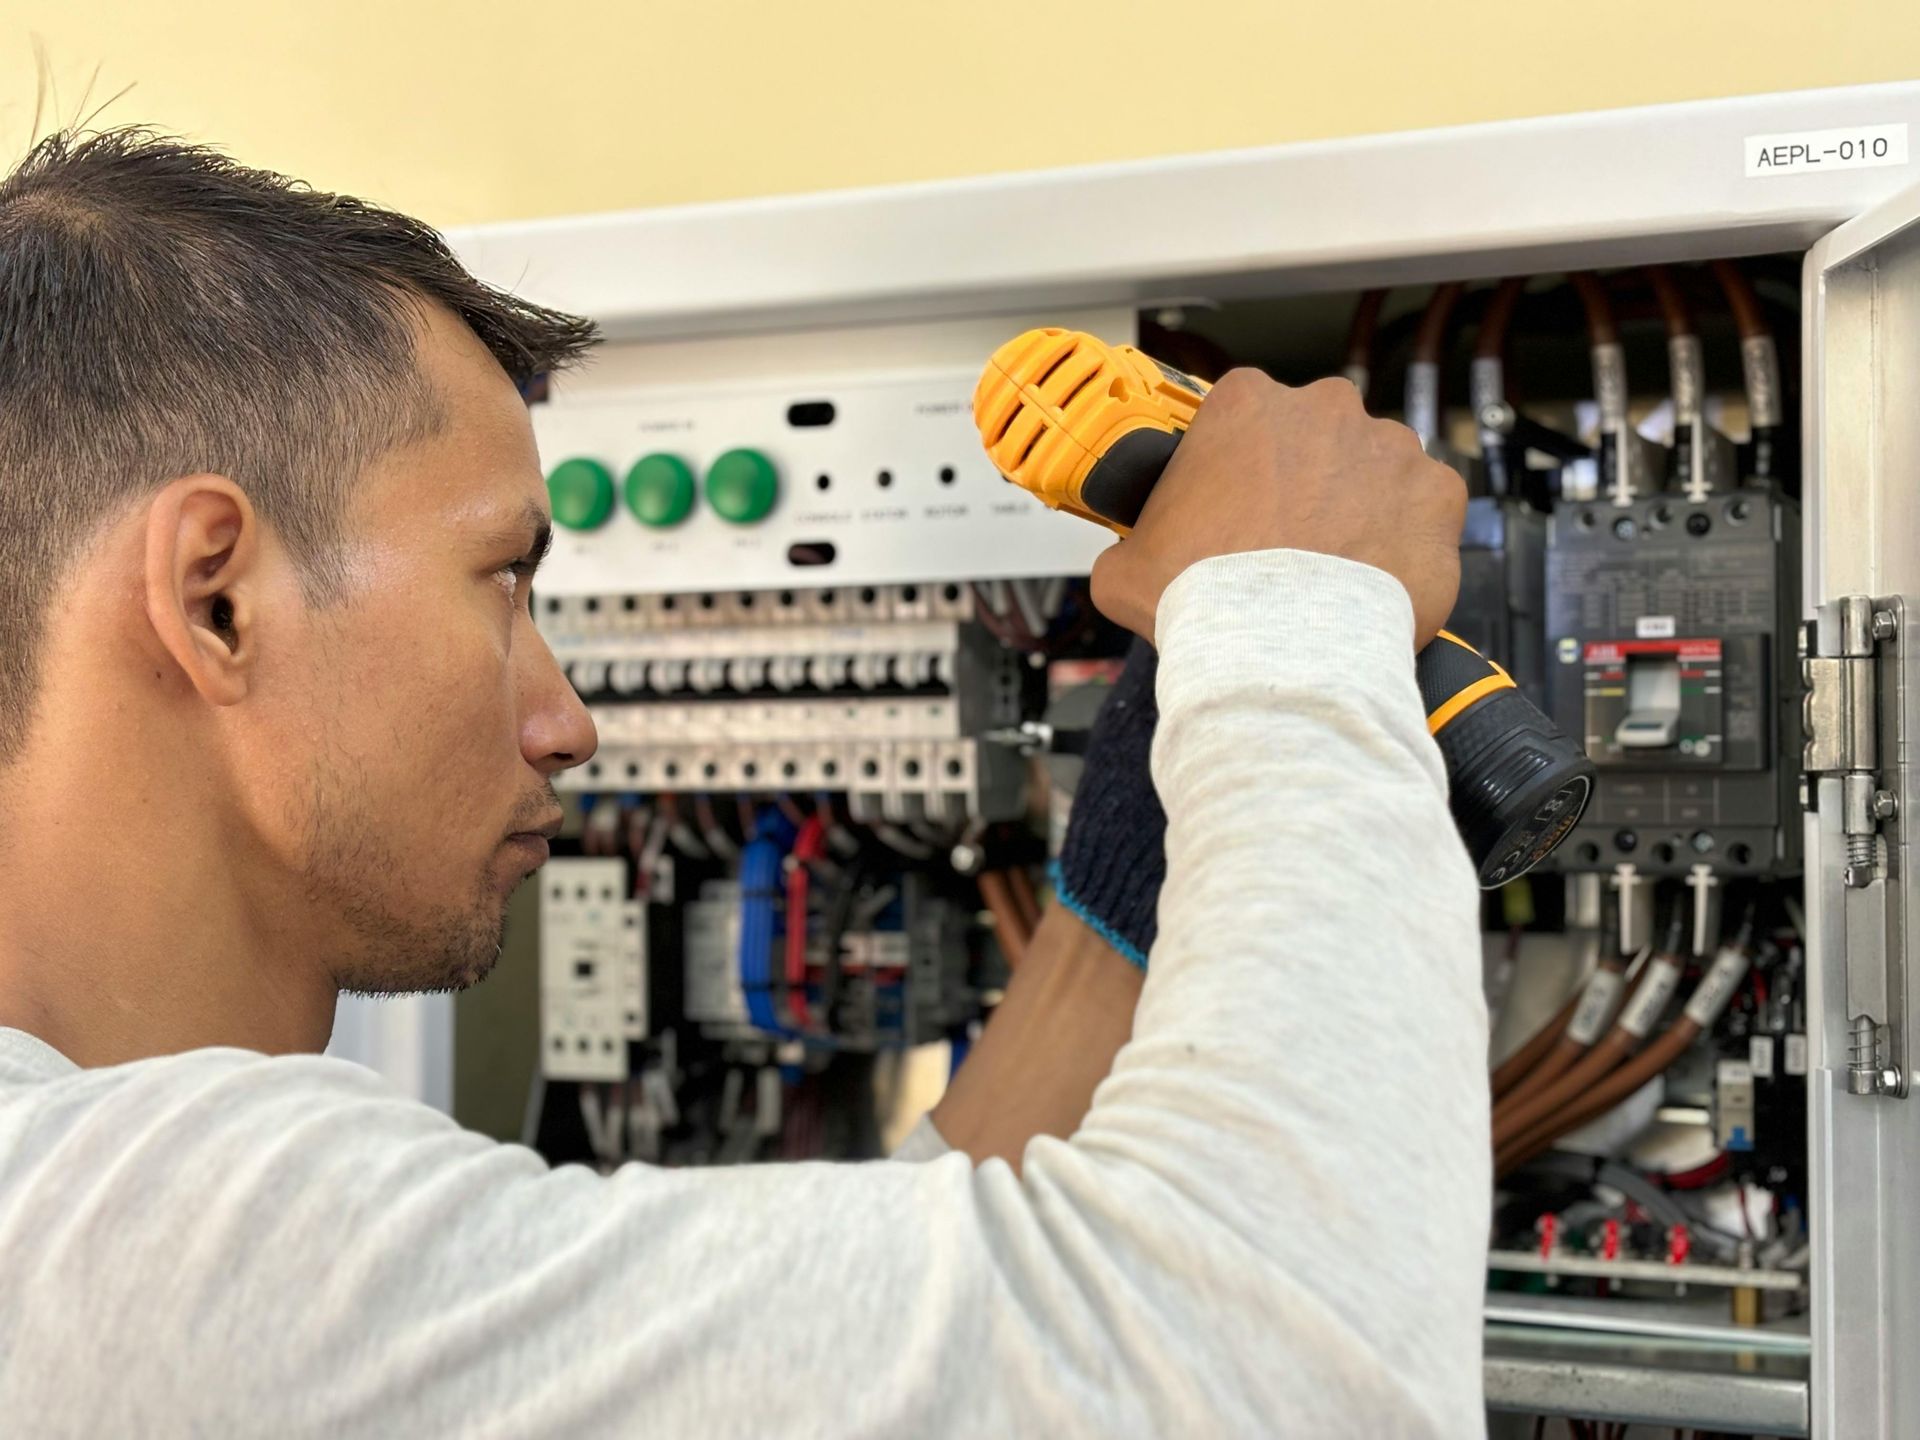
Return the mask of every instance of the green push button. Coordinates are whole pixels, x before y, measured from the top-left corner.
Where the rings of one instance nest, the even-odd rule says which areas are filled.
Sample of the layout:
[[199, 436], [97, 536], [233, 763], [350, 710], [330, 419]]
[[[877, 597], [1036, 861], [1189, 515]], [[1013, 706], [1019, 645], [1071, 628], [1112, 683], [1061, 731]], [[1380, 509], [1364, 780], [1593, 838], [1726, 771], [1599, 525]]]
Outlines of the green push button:
[[625, 501], [636, 518], [645, 525], [663, 528], [677, 525], [687, 517], [694, 503], [696, 484], [693, 472], [680, 458], [669, 454], [653, 454], [642, 457], [629, 469], [625, 480]]
[[706, 492], [711, 507], [727, 521], [743, 525], [759, 522], [772, 510], [778, 493], [778, 475], [772, 461], [762, 453], [751, 449], [737, 449], [721, 455], [707, 471]]
[[574, 530], [590, 530], [602, 525], [612, 512], [615, 497], [613, 476], [606, 466], [592, 459], [574, 458], [561, 463], [549, 473], [547, 483], [554, 519], [557, 524]]

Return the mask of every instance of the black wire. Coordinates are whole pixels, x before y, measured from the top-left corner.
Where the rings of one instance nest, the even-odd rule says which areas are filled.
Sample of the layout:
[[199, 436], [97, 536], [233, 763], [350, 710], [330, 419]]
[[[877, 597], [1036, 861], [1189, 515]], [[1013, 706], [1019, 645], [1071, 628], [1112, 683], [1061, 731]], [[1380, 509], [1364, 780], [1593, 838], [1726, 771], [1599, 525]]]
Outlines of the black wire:
[[842, 957], [842, 944], [851, 920], [853, 908], [869, 874], [865, 847], [846, 867], [825, 918], [823, 929], [826, 943], [821, 990], [821, 1015], [824, 1028], [830, 1033], [837, 1029], [837, 1012], [844, 976]]

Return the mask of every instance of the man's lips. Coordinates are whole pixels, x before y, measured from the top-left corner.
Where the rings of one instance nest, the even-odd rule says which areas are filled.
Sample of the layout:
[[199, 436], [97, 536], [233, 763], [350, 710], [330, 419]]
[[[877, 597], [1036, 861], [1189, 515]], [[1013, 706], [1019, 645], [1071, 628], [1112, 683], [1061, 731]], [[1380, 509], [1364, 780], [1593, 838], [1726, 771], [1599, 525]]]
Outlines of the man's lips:
[[520, 852], [524, 856], [530, 859], [535, 867], [545, 863], [550, 855], [550, 846], [548, 840], [541, 835], [525, 832], [518, 832], [507, 837], [504, 848]]
[[534, 838], [549, 842], [557, 835], [563, 826], [564, 816], [556, 812], [538, 825], [513, 832], [509, 839]]
[[534, 867], [544, 864], [550, 855], [550, 840], [559, 833], [564, 818], [557, 814], [532, 828], [514, 832], [506, 836], [505, 847], [520, 851], [531, 860]]

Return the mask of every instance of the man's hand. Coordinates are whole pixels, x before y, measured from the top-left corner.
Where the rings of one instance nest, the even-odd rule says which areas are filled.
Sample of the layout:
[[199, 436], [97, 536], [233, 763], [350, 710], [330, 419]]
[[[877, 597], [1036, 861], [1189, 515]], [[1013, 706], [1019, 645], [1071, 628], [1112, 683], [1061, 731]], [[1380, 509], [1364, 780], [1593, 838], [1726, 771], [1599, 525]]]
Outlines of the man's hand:
[[1413, 432], [1399, 423], [1371, 418], [1350, 382], [1329, 378], [1299, 389], [1280, 385], [1254, 370], [1240, 369], [1223, 376], [1202, 405], [1130, 535], [1101, 556], [1092, 573], [1093, 599], [1108, 616], [1151, 641], [1160, 595], [1189, 566], [1213, 556], [1282, 548], [1332, 554], [1374, 566], [1399, 579], [1412, 600], [1417, 644], [1424, 645], [1443, 624], [1456, 599], [1459, 572], [1458, 549], [1467, 493], [1456, 472], [1426, 456]]

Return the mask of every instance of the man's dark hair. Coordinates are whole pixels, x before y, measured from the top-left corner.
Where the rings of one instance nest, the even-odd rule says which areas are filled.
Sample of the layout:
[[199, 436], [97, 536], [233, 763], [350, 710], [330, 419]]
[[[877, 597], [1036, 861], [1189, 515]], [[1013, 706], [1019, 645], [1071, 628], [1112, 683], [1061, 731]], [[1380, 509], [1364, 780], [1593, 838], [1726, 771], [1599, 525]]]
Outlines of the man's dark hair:
[[597, 338], [590, 322], [523, 302], [469, 276], [434, 230], [416, 220], [347, 196], [328, 194], [143, 128], [46, 137], [0, 185], [0, 576], [0, 764], [16, 756], [33, 711], [47, 611], [57, 603], [58, 579], [99, 525], [128, 502], [184, 474], [219, 472], [241, 486], [296, 559], [309, 597], [324, 603], [340, 580], [334, 561], [348, 495], [362, 469], [387, 449], [433, 432], [442, 417], [415, 363], [415, 339], [424, 304], [443, 305], [465, 323], [519, 385], [577, 359]]

